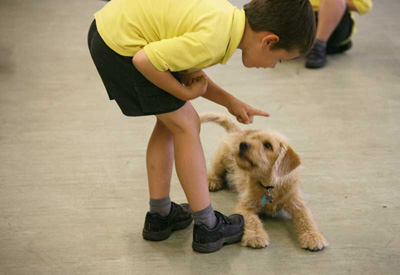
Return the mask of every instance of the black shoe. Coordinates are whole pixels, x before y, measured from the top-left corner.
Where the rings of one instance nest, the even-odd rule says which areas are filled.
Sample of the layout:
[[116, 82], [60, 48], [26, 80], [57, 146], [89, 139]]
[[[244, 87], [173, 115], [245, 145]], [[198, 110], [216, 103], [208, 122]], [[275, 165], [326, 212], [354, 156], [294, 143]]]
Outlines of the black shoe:
[[324, 67], [326, 63], [326, 57], [327, 53], [325, 48], [323, 46], [316, 44], [314, 44], [314, 45], [310, 52], [307, 56], [306, 58], [306, 62], [305, 67], [313, 69], [320, 68]]
[[231, 244], [236, 243], [240, 241], [244, 232], [244, 217], [239, 214], [234, 214], [228, 217], [224, 215], [217, 211], [214, 211], [217, 219], [217, 225], [212, 229], [208, 229], [205, 224], [200, 225], [194, 224], [192, 247], [194, 251], [202, 253], [210, 253], [215, 252], [222, 248], [223, 244]]
[[327, 47], [327, 54], [337, 54], [342, 53], [348, 50], [352, 47], [352, 41], [350, 40], [349, 42], [343, 45], [342, 45], [335, 47]]
[[186, 203], [178, 205], [171, 201], [171, 209], [169, 215], [164, 217], [158, 214], [159, 213], [152, 214], [149, 212], [146, 214], [145, 223], [142, 235], [144, 239], [152, 241], [159, 241], [167, 239], [172, 233], [174, 231], [183, 229], [189, 226], [192, 222], [192, 217], [190, 209], [188, 204]]

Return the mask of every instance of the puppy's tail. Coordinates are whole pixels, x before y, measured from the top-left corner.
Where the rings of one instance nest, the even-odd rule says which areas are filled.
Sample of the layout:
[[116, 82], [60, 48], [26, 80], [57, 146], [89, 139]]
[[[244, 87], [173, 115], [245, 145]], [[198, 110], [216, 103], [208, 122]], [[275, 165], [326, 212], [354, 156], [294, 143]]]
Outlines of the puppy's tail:
[[224, 128], [227, 132], [236, 132], [241, 131], [240, 127], [228, 116], [224, 114], [216, 113], [203, 113], [199, 115], [200, 117], [201, 123], [209, 122], [213, 122], [218, 124]]

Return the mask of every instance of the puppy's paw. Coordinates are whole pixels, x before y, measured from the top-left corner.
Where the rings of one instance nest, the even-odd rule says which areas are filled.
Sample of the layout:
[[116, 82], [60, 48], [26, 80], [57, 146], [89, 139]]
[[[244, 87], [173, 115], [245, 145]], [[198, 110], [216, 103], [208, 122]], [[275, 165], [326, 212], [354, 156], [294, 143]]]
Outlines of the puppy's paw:
[[223, 180], [217, 177], [213, 177], [209, 176], [208, 179], [209, 190], [212, 191], [217, 191], [224, 188], [224, 184]]
[[299, 240], [300, 246], [304, 249], [310, 250], [313, 251], [317, 251], [321, 250], [325, 247], [328, 246], [328, 243], [321, 233], [317, 232], [305, 232], [299, 236]]
[[257, 232], [250, 230], [252, 231], [245, 231], [241, 242], [242, 245], [254, 248], [263, 248], [269, 245], [269, 237], [267, 233], [265, 232]]

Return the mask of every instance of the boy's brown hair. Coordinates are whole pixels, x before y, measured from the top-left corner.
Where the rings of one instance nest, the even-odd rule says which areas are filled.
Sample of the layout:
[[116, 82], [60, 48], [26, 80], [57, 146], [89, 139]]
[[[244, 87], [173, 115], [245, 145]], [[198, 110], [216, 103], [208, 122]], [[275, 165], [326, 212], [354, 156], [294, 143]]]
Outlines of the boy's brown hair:
[[300, 55], [306, 55], [312, 47], [315, 37], [316, 27], [314, 11], [308, 0], [253, 0], [245, 5], [244, 8], [248, 22], [252, 30], [256, 32], [265, 31], [269, 31], [279, 36], [280, 40], [274, 46], [288, 51], [299, 50]]

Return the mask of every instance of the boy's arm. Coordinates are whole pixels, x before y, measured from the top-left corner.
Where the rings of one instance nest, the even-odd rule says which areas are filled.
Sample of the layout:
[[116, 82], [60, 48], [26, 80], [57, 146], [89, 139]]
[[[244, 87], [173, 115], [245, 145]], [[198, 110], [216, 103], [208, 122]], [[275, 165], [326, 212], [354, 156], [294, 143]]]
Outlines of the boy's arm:
[[200, 77], [189, 86], [183, 87], [180, 82], [175, 79], [169, 71], [161, 71], [157, 70], [148, 58], [144, 50], [143, 49], [136, 53], [132, 60], [135, 67], [151, 82], [160, 88], [169, 93], [182, 100], [190, 100], [202, 95], [206, 92], [207, 88], [207, 81], [205, 77]]
[[253, 107], [243, 102], [237, 98], [227, 92], [220, 87], [216, 84], [207, 76], [206, 77], [208, 83], [207, 92], [202, 96], [216, 103], [226, 107], [230, 113], [236, 117], [239, 122], [246, 124], [253, 123], [253, 116], [264, 116], [269, 117], [269, 114]]
[[269, 116], [269, 114], [260, 110], [256, 109], [249, 105], [241, 101], [220, 87], [215, 83], [201, 70], [201, 71], [189, 73], [190, 74], [181, 74], [184, 85], [191, 85], [194, 80], [199, 77], [202, 76], [206, 78], [208, 83], [207, 90], [202, 96], [203, 97], [227, 108], [230, 113], [236, 117], [239, 122], [246, 124], [253, 122], [253, 116], [257, 115], [262, 116]]

